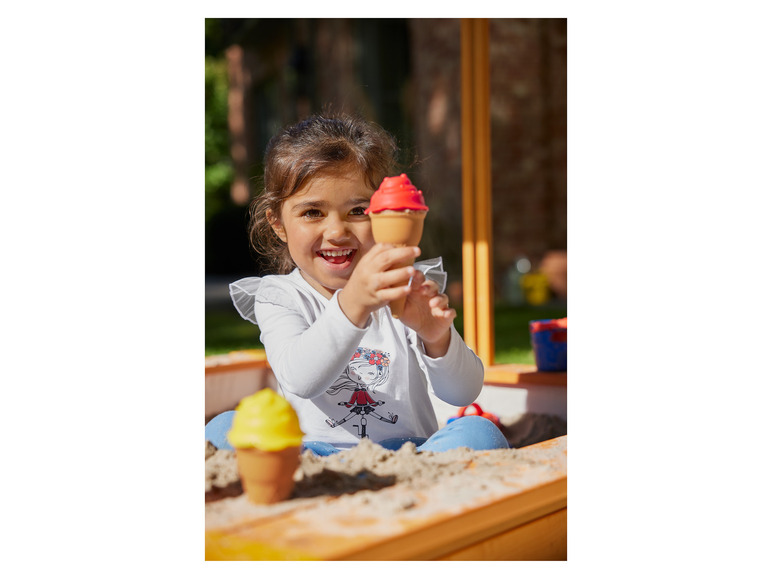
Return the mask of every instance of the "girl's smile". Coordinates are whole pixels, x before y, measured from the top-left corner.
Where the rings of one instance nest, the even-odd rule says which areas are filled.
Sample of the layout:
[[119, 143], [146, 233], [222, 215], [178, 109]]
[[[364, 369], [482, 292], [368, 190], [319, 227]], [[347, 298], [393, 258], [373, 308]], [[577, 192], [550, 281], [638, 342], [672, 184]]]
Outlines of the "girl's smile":
[[346, 264], [353, 261], [353, 257], [356, 252], [356, 249], [347, 249], [343, 250], [323, 250], [316, 253], [330, 264], [337, 265]]
[[358, 171], [351, 169], [340, 173], [317, 175], [283, 202], [280, 216], [267, 215], [275, 232], [287, 245], [291, 256], [304, 278], [325, 297], [331, 298], [335, 291], [344, 287], [359, 260], [374, 244], [369, 217], [363, 212], [368, 206], [372, 191]]

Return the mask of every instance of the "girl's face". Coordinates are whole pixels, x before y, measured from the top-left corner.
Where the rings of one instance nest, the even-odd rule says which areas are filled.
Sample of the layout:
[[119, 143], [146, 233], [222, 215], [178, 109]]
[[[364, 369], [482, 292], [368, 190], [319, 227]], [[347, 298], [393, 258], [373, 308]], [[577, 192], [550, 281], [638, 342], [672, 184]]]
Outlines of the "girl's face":
[[368, 206], [372, 192], [358, 171], [349, 170], [338, 174], [329, 174], [316, 176], [283, 202], [280, 218], [268, 215], [276, 234], [286, 243], [291, 256], [305, 280], [327, 298], [331, 298], [335, 291], [344, 287], [359, 259], [375, 245], [369, 218], [364, 212]]

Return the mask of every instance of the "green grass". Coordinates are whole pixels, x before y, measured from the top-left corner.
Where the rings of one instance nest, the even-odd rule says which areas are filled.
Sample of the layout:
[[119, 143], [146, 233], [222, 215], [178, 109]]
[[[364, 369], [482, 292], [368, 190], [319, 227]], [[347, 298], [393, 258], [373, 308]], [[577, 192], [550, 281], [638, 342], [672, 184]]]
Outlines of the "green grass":
[[229, 309], [207, 309], [205, 316], [205, 355], [225, 354], [231, 351], [258, 348], [262, 349], [262, 345], [259, 341], [259, 327], [243, 319], [234, 308]]
[[[500, 364], [518, 363], [533, 364], [534, 360], [528, 326], [529, 320], [567, 317], [566, 305], [550, 306], [512, 306], [500, 304], [494, 308], [495, 356], [495, 363]], [[205, 355], [223, 354], [235, 350], [262, 348], [259, 338], [259, 331], [258, 327], [242, 319], [235, 310], [224, 309], [207, 310], [205, 318]], [[457, 330], [463, 335], [463, 311], [458, 308], [458, 316], [455, 322]]]
[[[528, 323], [532, 320], [562, 318], [567, 316], [567, 309], [565, 305], [553, 306], [515, 306], [501, 304], [494, 306], [494, 347], [495, 351], [494, 360], [495, 364], [508, 364], [512, 363], [529, 364], [535, 364], [531, 343]], [[456, 322], [456, 327], [463, 336], [463, 313], [460, 309]]]

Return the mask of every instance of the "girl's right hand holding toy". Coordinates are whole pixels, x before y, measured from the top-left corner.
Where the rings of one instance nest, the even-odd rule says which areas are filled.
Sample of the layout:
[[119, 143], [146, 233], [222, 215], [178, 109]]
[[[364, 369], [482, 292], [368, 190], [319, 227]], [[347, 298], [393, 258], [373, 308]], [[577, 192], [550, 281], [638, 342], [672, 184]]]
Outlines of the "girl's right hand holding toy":
[[376, 244], [359, 261], [345, 286], [338, 295], [340, 308], [350, 321], [360, 328], [364, 328], [370, 315], [374, 311], [394, 300], [410, 293], [410, 280], [415, 272], [413, 265], [392, 269], [395, 265], [420, 255], [420, 249], [416, 247], [398, 247], [388, 244]]

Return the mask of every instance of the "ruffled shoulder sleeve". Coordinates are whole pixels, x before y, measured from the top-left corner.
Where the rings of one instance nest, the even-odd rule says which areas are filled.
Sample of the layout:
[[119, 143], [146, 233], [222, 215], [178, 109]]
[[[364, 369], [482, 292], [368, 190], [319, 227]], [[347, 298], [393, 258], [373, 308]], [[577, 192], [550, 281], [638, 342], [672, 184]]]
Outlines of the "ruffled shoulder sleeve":
[[[297, 304], [294, 297], [301, 288], [295, 278], [297, 270], [287, 275], [270, 275], [263, 277], [247, 277], [229, 284], [230, 295], [235, 307], [243, 319], [257, 325], [255, 310], [255, 303], [265, 303], [296, 310]], [[443, 268], [442, 257], [419, 261], [414, 264], [415, 268], [422, 272], [425, 276], [438, 284], [441, 294], [445, 290], [447, 275]]]
[[427, 279], [431, 280], [438, 284], [440, 293], [444, 293], [447, 281], [447, 274], [444, 270], [442, 259], [441, 257], [419, 261], [414, 264], [414, 267], [423, 273]]
[[255, 303], [268, 303], [288, 308], [293, 308], [294, 304], [291, 293], [285, 285], [290, 282], [283, 279], [288, 276], [280, 276], [271, 275], [263, 277], [248, 277], [229, 284], [230, 295], [234, 305], [241, 317], [257, 325], [255, 314]]

